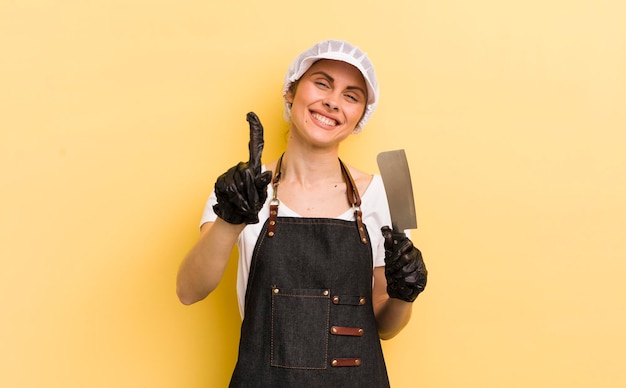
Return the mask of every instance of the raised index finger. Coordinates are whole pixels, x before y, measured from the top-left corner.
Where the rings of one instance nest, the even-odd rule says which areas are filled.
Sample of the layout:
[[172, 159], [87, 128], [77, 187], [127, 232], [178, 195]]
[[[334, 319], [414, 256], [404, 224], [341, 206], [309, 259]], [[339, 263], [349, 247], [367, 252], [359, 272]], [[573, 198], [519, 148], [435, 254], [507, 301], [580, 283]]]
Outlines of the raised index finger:
[[250, 130], [249, 155], [249, 168], [255, 172], [260, 174], [261, 162], [261, 157], [264, 145], [263, 132], [263, 128], [257, 115], [253, 112], [249, 112], [247, 115], [247, 121], [249, 122]]

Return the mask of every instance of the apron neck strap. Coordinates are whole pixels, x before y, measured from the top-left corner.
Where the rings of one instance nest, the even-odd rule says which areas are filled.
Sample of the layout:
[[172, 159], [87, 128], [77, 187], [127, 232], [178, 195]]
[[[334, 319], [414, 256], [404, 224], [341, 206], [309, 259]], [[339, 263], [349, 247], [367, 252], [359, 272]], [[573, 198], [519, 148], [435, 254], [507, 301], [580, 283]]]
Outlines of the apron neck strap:
[[[346, 183], [346, 190], [348, 203], [353, 207], [356, 221], [361, 242], [365, 245], [368, 241], [362, 219], [361, 200], [357, 187], [348, 169], [340, 159], [339, 160], [341, 170]], [[271, 237], [275, 236], [275, 229], [278, 210], [278, 207], [280, 203], [277, 196], [278, 187], [281, 176], [281, 169], [284, 152], [278, 160], [275, 168], [276, 172], [272, 180], [273, 194], [272, 198], [270, 201], [270, 212], [268, 230], [268, 237]]]
[[346, 189], [348, 201], [352, 206], [354, 210], [354, 213], [360, 237], [360, 239], [363, 244], [367, 244], [368, 240], [365, 231], [364, 225], [362, 219], [361, 203], [361, 199], [359, 194], [358, 189], [348, 169], [340, 159], [339, 160], [343, 174], [345, 178], [346, 182]]

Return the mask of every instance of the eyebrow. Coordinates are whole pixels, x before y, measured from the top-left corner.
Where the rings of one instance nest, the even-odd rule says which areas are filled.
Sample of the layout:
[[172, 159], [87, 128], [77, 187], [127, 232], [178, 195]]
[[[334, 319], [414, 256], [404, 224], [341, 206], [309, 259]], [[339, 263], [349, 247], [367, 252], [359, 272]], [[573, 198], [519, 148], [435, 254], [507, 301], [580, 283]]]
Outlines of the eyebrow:
[[[322, 75], [328, 79], [330, 81], [334, 83], [335, 79], [327, 73], [323, 71], [320, 70], [313, 73], [310, 75]], [[348, 86], [347, 89], [350, 90], [357, 90], [362, 92], [367, 99], [367, 95], [368, 97], [367, 91], [362, 88], [358, 86]]]

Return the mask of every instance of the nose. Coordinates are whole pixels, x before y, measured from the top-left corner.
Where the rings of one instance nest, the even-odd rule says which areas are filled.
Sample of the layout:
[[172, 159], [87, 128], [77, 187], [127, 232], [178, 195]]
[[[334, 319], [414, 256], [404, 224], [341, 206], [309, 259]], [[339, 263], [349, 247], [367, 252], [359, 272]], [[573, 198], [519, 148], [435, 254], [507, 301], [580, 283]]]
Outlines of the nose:
[[339, 110], [339, 106], [336, 99], [337, 97], [333, 94], [329, 94], [324, 98], [323, 103], [324, 106], [331, 111], [337, 111]]

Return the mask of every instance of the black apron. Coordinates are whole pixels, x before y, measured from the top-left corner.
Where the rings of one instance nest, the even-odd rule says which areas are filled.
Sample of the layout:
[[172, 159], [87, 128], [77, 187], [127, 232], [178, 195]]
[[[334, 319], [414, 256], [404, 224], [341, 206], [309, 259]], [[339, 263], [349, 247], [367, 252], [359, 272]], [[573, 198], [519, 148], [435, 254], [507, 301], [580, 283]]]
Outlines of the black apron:
[[265, 223], [253, 252], [245, 299], [245, 313], [242, 325], [238, 359], [229, 387], [359, 387], [389, 387], [388, 379], [372, 306], [372, 252], [367, 230], [361, 221], [360, 198], [347, 169], [341, 164], [348, 188], [348, 196], [356, 197], [355, 210], [357, 221], [321, 218], [276, 217], [278, 203], [276, 196], [280, 167], [280, 161], [274, 183], [274, 200], [270, 217]]

